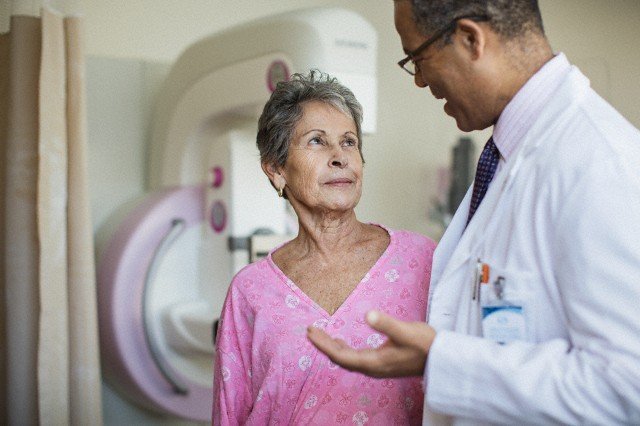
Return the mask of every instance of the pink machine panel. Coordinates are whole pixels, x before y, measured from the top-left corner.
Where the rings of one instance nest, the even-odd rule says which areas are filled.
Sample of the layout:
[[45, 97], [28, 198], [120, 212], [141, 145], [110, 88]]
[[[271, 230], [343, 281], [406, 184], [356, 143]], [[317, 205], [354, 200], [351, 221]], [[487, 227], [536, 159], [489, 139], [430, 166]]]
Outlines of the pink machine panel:
[[[200, 223], [204, 220], [204, 188], [200, 186], [171, 188], [150, 194], [122, 221], [108, 243], [99, 260], [97, 273], [98, 285], [98, 297], [102, 366], [107, 381], [115, 388], [134, 401], [152, 410], [198, 421], [210, 421], [211, 413], [212, 389], [192, 382], [169, 366], [159, 366], [145, 332], [143, 303], [145, 280], [155, 253], [164, 238], [171, 229], [173, 220], [181, 220], [187, 228]], [[179, 389], [167, 379], [167, 373], [179, 380], [182, 385]]]

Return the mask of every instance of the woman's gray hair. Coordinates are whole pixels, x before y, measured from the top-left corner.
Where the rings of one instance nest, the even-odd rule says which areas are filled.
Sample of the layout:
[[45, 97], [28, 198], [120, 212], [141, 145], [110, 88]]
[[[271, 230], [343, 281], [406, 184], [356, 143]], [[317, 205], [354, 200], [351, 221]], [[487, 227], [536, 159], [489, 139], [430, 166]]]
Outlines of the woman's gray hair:
[[317, 70], [311, 70], [308, 75], [294, 74], [289, 81], [279, 82], [264, 107], [258, 123], [257, 141], [261, 162], [276, 166], [284, 166], [288, 156], [288, 152], [295, 127], [302, 117], [304, 103], [314, 101], [322, 102], [332, 106], [353, 119], [357, 131], [358, 147], [362, 160], [362, 133], [361, 129], [362, 115], [362, 107], [355, 97], [351, 90], [339, 83], [337, 79]]

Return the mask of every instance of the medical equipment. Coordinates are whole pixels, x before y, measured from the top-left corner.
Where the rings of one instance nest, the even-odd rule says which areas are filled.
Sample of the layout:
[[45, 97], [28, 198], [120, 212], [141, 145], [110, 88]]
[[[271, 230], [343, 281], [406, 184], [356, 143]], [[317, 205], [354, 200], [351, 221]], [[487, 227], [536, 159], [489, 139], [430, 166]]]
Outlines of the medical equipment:
[[102, 364], [105, 377], [113, 387], [138, 404], [155, 411], [198, 421], [208, 421], [211, 416], [213, 347], [213, 324], [221, 309], [230, 279], [238, 270], [293, 234], [284, 199], [279, 199], [261, 170], [255, 140], [257, 117], [277, 82], [288, 79], [292, 73], [316, 68], [331, 75], [353, 90], [364, 109], [363, 132], [374, 133], [376, 125], [376, 33], [369, 23], [351, 11], [340, 9], [309, 9], [261, 19], [203, 39], [189, 47], [173, 65], [156, 102], [149, 155], [149, 193], [115, 217], [106, 243], [98, 250], [98, 294]]

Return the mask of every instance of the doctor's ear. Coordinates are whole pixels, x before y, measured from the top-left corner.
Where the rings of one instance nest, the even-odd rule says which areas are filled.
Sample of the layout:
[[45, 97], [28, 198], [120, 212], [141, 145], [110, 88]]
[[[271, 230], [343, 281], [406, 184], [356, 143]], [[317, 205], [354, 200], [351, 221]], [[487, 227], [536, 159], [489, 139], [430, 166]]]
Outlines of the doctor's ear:
[[458, 21], [457, 27], [461, 42], [462, 45], [469, 53], [473, 59], [478, 59], [484, 52], [487, 40], [487, 28], [472, 20], [464, 18]]

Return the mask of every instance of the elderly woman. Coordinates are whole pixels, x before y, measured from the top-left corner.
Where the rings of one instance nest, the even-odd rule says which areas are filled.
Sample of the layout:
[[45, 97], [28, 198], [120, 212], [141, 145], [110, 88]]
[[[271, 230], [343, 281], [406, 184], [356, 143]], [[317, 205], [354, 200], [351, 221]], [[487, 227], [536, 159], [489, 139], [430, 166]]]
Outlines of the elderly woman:
[[383, 226], [358, 221], [354, 210], [361, 196], [363, 172], [361, 121], [363, 110], [351, 91], [326, 74], [313, 71], [307, 76], [297, 74], [289, 81], [280, 83], [265, 106], [259, 121], [257, 140], [263, 169], [279, 196], [287, 198], [299, 220], [299, 232], [296, 238], [275, 249], [265, 258], [247, 266], [233, 278], [223, 309], [216, 348], [213, 424], [289, 425], [370, 424], [421, 424], [423, 393], [420, 378], [376, 379], [342, 369], [317, 350], [306, 338], [306, 327], [312, 325], [342, 339], [355, 348], [378, 347], [386, 339], [367, 325], [364, 318], [368, 310], [375, 309], [405, 320], [424, 321], [434, 243], [427, 238], [407, 231], [395, 231]]

